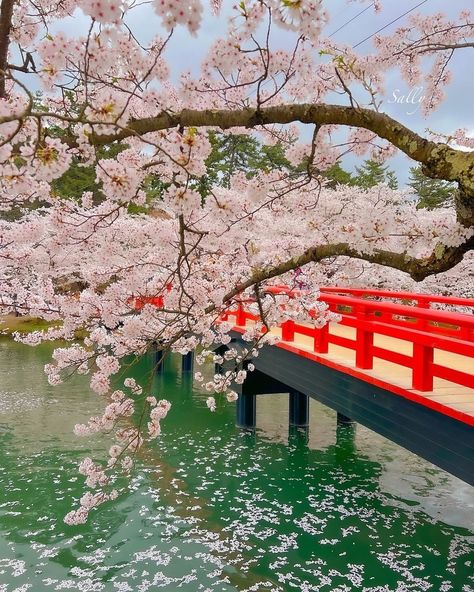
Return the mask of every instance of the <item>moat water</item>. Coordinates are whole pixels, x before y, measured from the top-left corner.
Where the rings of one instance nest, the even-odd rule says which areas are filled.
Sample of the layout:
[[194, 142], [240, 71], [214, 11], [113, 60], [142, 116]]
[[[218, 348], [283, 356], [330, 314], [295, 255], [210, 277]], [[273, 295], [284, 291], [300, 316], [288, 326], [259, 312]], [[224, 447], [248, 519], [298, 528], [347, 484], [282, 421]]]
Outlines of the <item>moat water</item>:
[[[362, 426], [336, 428], [335, 412], [312, 401], [309, 433], [288, 430], [287, 395], [259, 396], [256, 434], [236, 430], [234, 404], [227, 404], [212, 414], [205, 405], [207, 394], [196, 389], [189, 375], [181, 375], [179, 357], [169, 359], [164, 374], [154, 378], [151, 388], [159, 397], [171, 399], [173, 406], [163, 425], [163, 435], [140, 454], [129, 492], [92, 514], [88, 524], [78, 527], [65, 526], [63, 517], [83, 493], [83, 478], [76, 472], [79, 459], [86, 455], [102, 459], [111, 441], [106, 437], [83, 440], [72, 435], [73, 426], [100, 412], [104, 402], [89, 390], [86, 376], [75, 376], [57, 388], [48, 385], [42, 369], [53, 351], [49, 346], [31, 348], [5, 340], [0, 342], [0, 592], [71, 590], [85, 592], [142, 592], [158, 590], [196, 592], [306, 591], [337, 592], [474, 592], [474, 489]], [[143, 359], [128, 372], [138, 379], [149, 373], [151, 361]]]

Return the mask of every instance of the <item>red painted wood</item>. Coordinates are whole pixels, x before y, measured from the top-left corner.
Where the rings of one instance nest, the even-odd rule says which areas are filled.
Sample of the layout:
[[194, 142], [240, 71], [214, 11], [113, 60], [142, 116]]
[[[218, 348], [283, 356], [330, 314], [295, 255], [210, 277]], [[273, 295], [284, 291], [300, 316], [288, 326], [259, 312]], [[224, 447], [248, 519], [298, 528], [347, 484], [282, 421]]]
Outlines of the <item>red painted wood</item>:
[[294, 321], [290, 320], [288, 321], [287, 321], [281, 325], [282, 335], [282, 340], [287, 341], [294, 341], [295, 328], [295, 324]]
[[373, 369], [373, 340], [374, 334], [372, 328], [363, 322], [368, 318], [370, 311], [364, 304], [359, 303], [355, 305], [355, 309], [357, 321], [356, 332], [356, 354], [355, 363], [357, 368], [366, 369]]
[[[329, 294], [321, 294], [320, 300], [341, 306], [347, 307], [351, 309], [357, 305], [364, 306], [367, 312], [373, 313], [378, 312], [389, 312], [396, 315], [417, 319], [421, 318], [427, 320], [452, 326], [467, 327], [474, 330], [474, 315], [437, 310], [416, 308], [396, 303], [370, 301], [359, 298]], [[338, 311], [341, 315], [347, 313]]]
[[328, 332], [328, 342], [332, 344], [356, 351], [356, 341], [342, 336], [332, 334]]
[[[423, 309], [430, 309], [430, 302], [429, 298], [420, 296], [417, 300], [417, 307]], [[430, 330], [430, 323], [427, 319], [419, 318], [418, 317], [417, 321], [417, 328], [420, 330]], [[418, 382], [415, 379], [415, 375], [416, 371], [415, 370], [413, 378], [413, 383]], [[432, 386], [428, 390], [432, 390]], [[423, 390], [422, 388], [418, 390]], [[431, 382], [432, 384], [432, 377]], [[432, 358], [432, 353], [431, 356]]]
[[441, 335], [424, 332], [414, 329], [389, 325], [377, 322], [366, 325], [376, 333], [413, 343], [417, 343], [450, 352], [469, 357], [474, 357], [474, 342], [461, 340], [450, 336]]
[[248, 317], [241, 302], [239, 302], [237, 307], [236, 316], [236, 324], [239, 326], [245, 326], [246, 322], [246, 320]]
[[[354, 350], [356, 368], [373, 369], [373, 358], [377, 357], [412, 369], [412, 388], [425, 392], [432, 390], [434, 375], [465, 386], [471, 386], [473, 378], [470, 374], [433, 364], [434, 348], [474, 358], [474, 315], [429, 308], [432, 303], [469, 307], [474, 306], [474, 299], [467, 299], [408, 293], [335, 287], [321, 289], [320, 299], [328, 304], [329, 309], [341, 315], [341, 324], [356, 329], [356, 341], [328, 333], [328, 326], [319, 329], [292, 322], [282, 325], [282, 340], [294, 341], [295, 333], [314, 336], [314, 352], [327, 354], [330, 343]], [[413, 356], [373, 346], [375, 334], [401, 339], [413, 345]], [[285, 286], [268, 287], [267, 292], [293, 297], [302, 294], [302, 290], [292, 290]], [[380, 301], [381, 297], [404, 302]], [[406, 305], [407, 300], [417, 305]]]
[[383, 348], [374, 346], [373, 351], [374, 357], [388, 361], [408, 368], [413, 368], [413, 357], [397, 352]]
[[474, 307], [474, 298], [468, 298], [411, 293], [409, 292], [356, 288], [334, 287], [323, 287], [319, 289], [321, 293], [347, 295], [363, 298], [373, 297], [380, 298], [387, 298], [400, 300], [417, 302], [417, 306], [422, 307], [421, 303], [427, 303], [429, 308], [431, 303], [443, 304], [455, 306], [470, 307]]
[[306, 326], [298, 324], [294, 326], [294, 330], [299, 334], [301, 334], [310, 337], [315, 337], [315, 335], [318, 330], [316, 327]]
[[418, 343], [413, 343], [413, 365], [412, 384], [413, 388], [423, 392], [433, 391], [433, 362], [434, 350], [432, 346]]
[[139, 296], [135, 297], [131, 297], [128, 301], [136, 310], [140, 310], [147, 304], [151, 304], [158, 308], [162, 308], [164, 304], [164, 300], [163, 296]]
[[474, 389], [474, 374], [471, 374], [450, 368], [445, 367], [437, 364], [433, 364], [433, 372], [434, 376], [459, 384], [463, 384], [463, 385], [468, 387]]
[[[345, 366], [325, 357], [322, 357], [315, 353], [300, 349], [290, 344], [279, 342], [275, 346], [307, 358], [315, 362], [337, 370], [364, 381], [389, 391], [395, 395], [400, 396], [441, 413], [456, 420], [460, 421], [474, 427], [474, 416], [468, 414], [413, 392], [373, 376], [364, 373], [359, 370]], [[236, 327], [235, 331], [243, 333], [244, 329]]]
[[321, 328], [315, 329], [314, 338], [314, 351], [320, 353], [328, 353], [329, 339], [329, 325], [327, 324]]

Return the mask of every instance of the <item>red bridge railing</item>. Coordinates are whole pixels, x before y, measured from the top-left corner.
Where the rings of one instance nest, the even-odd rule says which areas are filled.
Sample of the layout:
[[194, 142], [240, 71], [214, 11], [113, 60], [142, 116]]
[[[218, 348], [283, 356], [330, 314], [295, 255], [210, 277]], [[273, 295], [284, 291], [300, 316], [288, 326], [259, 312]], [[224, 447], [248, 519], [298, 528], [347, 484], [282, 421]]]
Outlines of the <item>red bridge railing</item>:
[[[330, 310], [341, 314], [341, 324], [355, 329], [355, 340], [331, 333], [327, 324], [321, 329], [290, 321], [285, 322], [281, 327], [283, 341], [293, 342], [296, 334], [312, 337], [314, 353], [327, 354], [331, 343], [355, 351], [355, 368], [372, 369], [375, 357], [410, 369], [412, 373], [412, 388], [422, 391], [433, 391], [433, 378], [438, 377], [463, 386], [474, 388], [474, 374], [439, 363], [434, 362], [434, 349], [448, 352], [474, 359], [474, 315], [429, 309], [431, 303], [447, 304], [474, 308], [474, 299], [465, 299], [397, 292], [335, 288], [323, 288], [319, 299], [326, 303]], [[412, 355], [376, 346], [373, 341], [376, 334], [405, 341], [413, 345]], [[236, 326], [244, 326], [248, 320], [258, 320], [257, 316], [247, 311], [244, 302], [239, 302], [236, 310], [229, 313], [236, 315]], [[279, 293], [291, 296], [296, 293], [283, 286], [275, 286], [268, 290], [273, 293]], [[395, 300], [415, 302], [414, 306], [370, 299], [369, 297], [388, 298]]]
[[336, 294], [378, 300], [383, 299], [396, 300], [403, 304], [414, 305], [420, 308], [431, 308], [431, 304], [439, 304], [454, 307], [472, 308], [474, 314], [474, 298], [467, 298], [414, 293], [403, 291], [394, 291], [373, 289], [357, 288], [324, 287], [320, 289], [321, 293], [330, 294]]

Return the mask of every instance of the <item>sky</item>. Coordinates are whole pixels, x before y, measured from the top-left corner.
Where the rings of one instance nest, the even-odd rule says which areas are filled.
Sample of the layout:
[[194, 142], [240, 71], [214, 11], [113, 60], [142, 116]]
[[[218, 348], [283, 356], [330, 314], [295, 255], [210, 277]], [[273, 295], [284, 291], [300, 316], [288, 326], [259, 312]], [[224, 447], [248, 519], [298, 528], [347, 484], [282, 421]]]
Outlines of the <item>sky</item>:
[[[398, 120], [408, 127], [423, 135], [427, 129], [443, 133], [449, 133], [459, 128], [466, 128], [474, 133], [474, 70], [473, 66], [474, 50], [468, 49], [457, 52], [450, 66], [453, 76], [452, 83], [447, 87], [445, 100], [440, 107], [426, 118], [419, 111], [412, 113], [413, 105], [399, 104], [394, 102], [394, 96], [407, 95], [410, 90], [396, 72], [388, 73], [385, 85], [387, 96], [383, 109], [386, 113]], [[375, 15], [372, 9], [367, 11], [332, 37], [342, 42], [356, 44], [418, 4], [421, 0], [384, 0], [382, 13]], [[360, 12], [365, 6], [369, 6], [372, 2], [354, 2], [352, 6], [344, 0], [327, 0], [324, 4], [330, 8], [334, 27], [331, 31], [335, 30]], [[462, 9], [474, 8], [474, 0], [430, 0], [413, 12], [428, 14], [440, 12], [455, 18]], [[402, 185], [408, 180], [408, 168], [413, 165], [412, 161], [401, 154], [389, 160], [390, 167], [394, 169]], [[406, 16], [383, 31], [381, 35], [387, 35], [406, 23]], [[368, 40], [358, 47], [358, 51], [370, 53], [373, 49], [372, 41]], [[350, 158], [346, 163], [351, 166], [358, 161]]]
[[[454, 78], [446, 93], [446, 99], [438, 109], [425, 118], [416, 105], [396, 103], [394, 98], [416, 92], [416, 98], [423, 95], [423, 89], [409, 89], [395, 71], [386, 73], [386, 99], [382, 110], [423, 136], [427, 129], [442, 133], [449, 133], [459, 128], [466, 128], [474, 134], [474, 70], [472, 66], [474, 55], [473, 48], [456, 52], [450, 66]], [[371, 7], [357, 18], [362, 10], [372, 4], [372, 0], [322, 0], [331, 17], [325, 32], [330, 34], [339, 29], [331, 38], [348, 44], [355, 45], [392, 21], [418, 5], [423, 0], [382, 0], [383, 10], [376, 15]], [[207, 10], [198, 38], [192, 38], [184, 27], [177, 28], [166, 54], [172, 70], [174, 80], [179, 80], [179, 72], [191, 70], [194, 74], [199, 71], [199, 65], [212, 41], [222, 35], [225, 22], [222, 17], [231, 12], [234, 1], [224, 0], [221, 17], [216, 18]], [[150, 6], [146, 5], [130, 12], [127, 21], [144, 42], [160, 33], [160, 23]], [[455, 18], [462, 9], [474, 8], [474, 0], [427, 0], [414, 11], [429, 14], [440, 12]], [[396, 173], [402, 186], [407, 182], [409, 167], [415, 164], [401, 153], [387, 162]], [[60, 27], [70, 34], [77, 34], [78, 29], [88, 22], [76, 12], [74, 18]], [[407, 17], [403, 17], [382, 31], [384, 36], [406, 23]], [[357, 48], [362, 54], [374, 51], [371, 38]], [[360, 164], [360, 159], [349, 157], [344, 160], [344, 167], [352, 169], [355, 164]], [[278, 42], [285, 46], [285, 32], [280, 32]]]

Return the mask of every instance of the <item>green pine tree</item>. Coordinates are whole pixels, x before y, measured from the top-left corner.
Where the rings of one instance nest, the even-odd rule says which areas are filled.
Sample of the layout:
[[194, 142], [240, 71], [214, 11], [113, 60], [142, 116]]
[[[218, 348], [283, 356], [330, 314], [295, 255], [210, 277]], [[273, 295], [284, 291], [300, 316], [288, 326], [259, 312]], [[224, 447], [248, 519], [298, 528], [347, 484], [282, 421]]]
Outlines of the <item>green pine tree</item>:
[[430, 210], [452, 204], [454, 198], [455, 188], [455, 184], [444, 181], [430, 178], [423, 174], [420, 166], [410, 167], [410, 175], [408, 184], [414, 191], [418, 199], [417, 208], [425, 208]]
[[[79, 200], [84, 192], [89, 191], [93, 193], [95, 203], [100, 202], [104, 197], [99, 185], [96, 182], [96, 175], [95, 166], [91, 165], [83, 166], [78, 158], [74, 157], [68, 170], [59, 178], [54, 180], [51, 184], [52, 190], [61, 197], [68, 199]], [[118, 143], [105, 148], [102, 147], [97, 150], [97, 160], [113, 158], [127, 147], [125, 144]]]
[[210, 131], [208, 136], [212, 147], [211, 153], [206, 161], [206, 174], [196, 181], [196, 188], [203, 197], [207, 196], [213, 186], [218, 185], [229, 188], [231, 177], [237, 172], [244, 172], [249, 179], [260, 171], [266, 172], [276, 169], [296, 170], [286, 159], [281, 145], [267, 146], [261, 144], [253, 137], [245, 135], [226, 135]]
[[342, 168], [339, 162], [336, 162], [334, 165], [325, 171], [323, 173], [324, 178], [328, 180], [328, 187], [335, 189], [339, 185], [346, 185], [351, 186], [355, 184], [355, 181], [351, 173], [347, 171]]
[[356, 167], [356, 174], [354, 177], [354, 185], [367, 189], [383, 183], [387, 184], [392, 189], [398, 189], [398, 181], [394, 172], [387, 167], [371, 159], [365, 161], [360, 167]]

